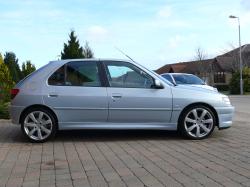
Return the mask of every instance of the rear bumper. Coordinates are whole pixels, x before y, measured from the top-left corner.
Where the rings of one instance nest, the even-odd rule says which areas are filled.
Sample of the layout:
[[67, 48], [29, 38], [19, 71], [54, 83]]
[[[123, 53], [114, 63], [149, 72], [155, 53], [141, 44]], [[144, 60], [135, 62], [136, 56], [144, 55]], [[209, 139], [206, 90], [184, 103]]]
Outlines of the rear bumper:
[[11, 120], [13, 124], [19, 124], [20, 117], [22, 112], [24, 108], [25, 107], [19, 106], [17, 106], [11, 105], [9, 108]]
[[234, 110], [235, 110], [233, 106], [229, 106], [225, 107], [221, 107], [215, 108], [217, 112], [219, 121], [218, 128], [221, 129], [225, 129], [231, 127], [233, 119], [234, 114]]

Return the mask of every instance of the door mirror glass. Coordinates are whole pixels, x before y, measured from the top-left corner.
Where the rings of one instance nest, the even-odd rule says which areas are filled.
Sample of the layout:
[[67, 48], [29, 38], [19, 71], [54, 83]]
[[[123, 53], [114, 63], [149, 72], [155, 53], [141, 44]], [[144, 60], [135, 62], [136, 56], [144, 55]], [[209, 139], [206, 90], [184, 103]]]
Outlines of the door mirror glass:
[[160, 81], [157, 79], [155, 79], [154, 82], [154, 88], [159, 89], [163, 89], [164, 88]]

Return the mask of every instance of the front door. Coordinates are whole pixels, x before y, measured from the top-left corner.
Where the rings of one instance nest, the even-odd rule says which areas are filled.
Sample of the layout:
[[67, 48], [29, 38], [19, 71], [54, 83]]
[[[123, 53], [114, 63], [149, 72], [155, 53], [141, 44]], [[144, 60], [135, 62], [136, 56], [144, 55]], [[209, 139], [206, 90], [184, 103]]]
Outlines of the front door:
[[98, 62], [92, 61], [72, 61], [59, 68], [56, 72], [52, 74], [48, 81], [48, 93], [44, 96], [44, 100], [45, 104], [53, 108], [57, 115], [61, 128], [78, 128], [86, 123], [89, 124], [97, 122], [107, 122], [108, 110], [107, 89], [104, 87], [102, 87], [99, 74]]
[[109, 122], [132, 123], [168, 123], [171, 117], [172, 107], [172, 97], [170, 88], [166, 87], [162, 89], [157, 89], [152, 87], [154, 80], [151, 76], [132, 64], [125, 62], [106, 61], [104, 62], [109, 84], [110, 87], [107, 88], [109, 105], [109, 115], [108, 120]]

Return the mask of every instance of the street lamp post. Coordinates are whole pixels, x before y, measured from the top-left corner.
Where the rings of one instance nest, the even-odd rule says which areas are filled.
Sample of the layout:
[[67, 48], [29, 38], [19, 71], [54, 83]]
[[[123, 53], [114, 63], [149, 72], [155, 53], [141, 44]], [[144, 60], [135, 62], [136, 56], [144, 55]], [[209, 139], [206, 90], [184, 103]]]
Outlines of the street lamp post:
[[240, 94], [243, 95], [243, 86], [242, 71], [243, 68], [242, 63], [242, 57], [241, 42], [241, 35], [240, 22], [240, 18], [236, 16], [230, 15], [229, 18], [236, 19], [237, 17], [238, 23], [239, 39], [239, 49], [240, 65]]

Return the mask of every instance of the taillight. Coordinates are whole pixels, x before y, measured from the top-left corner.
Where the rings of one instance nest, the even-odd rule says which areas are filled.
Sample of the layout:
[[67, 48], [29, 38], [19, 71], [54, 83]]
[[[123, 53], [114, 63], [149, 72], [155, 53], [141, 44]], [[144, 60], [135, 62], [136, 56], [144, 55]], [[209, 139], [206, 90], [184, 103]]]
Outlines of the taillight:
[[11, 92], [11, 99], [14, 99], [19, 92], [19, 89], [12, 89]]

